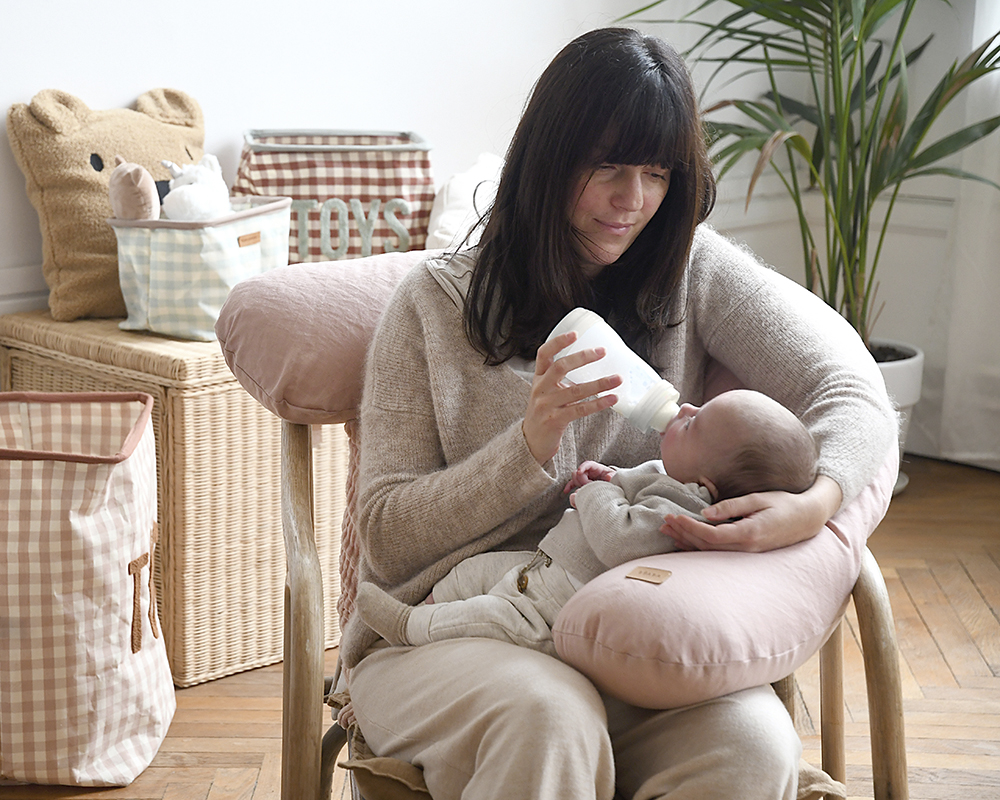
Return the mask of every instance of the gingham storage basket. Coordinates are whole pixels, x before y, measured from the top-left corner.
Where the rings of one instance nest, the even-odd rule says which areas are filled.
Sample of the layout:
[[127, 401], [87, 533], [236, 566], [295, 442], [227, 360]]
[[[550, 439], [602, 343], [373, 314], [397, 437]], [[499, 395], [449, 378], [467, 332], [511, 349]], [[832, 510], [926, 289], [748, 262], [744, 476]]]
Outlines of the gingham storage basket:
[[151, 413], [154, 399], [145, 393], [26, 393], [0, 393], [0, 612], [0, 779], [48, 784], [125, 785], [150, 764], [169, 728], [175, 708], [175, 698], [151, 579], [157, 538], [156, 461]]
[[279, 195], [293, 198], [289, 237], [291, 262], [322, 261], [366, 256], [376, 253], [423, 249], [435, 194], [428, 144], [414, 133], [404, 132], [335, 130], [250, 130], [245, 135], [245, 142], [232, 192], [237, 195]]
[[286, 197], [234, 197], [232, 214], [212, 220], [190, 222], [165, 220], [109, 220], [118, 240], [119, 278], [129, 318], [120, 324], [123, 330], [146, 330], [183, 339], [210, 341], [215, 339], [214, 326], [222, 305], [232, 287], [240, 281], [288, 263], [288, 239], [291, 199]]

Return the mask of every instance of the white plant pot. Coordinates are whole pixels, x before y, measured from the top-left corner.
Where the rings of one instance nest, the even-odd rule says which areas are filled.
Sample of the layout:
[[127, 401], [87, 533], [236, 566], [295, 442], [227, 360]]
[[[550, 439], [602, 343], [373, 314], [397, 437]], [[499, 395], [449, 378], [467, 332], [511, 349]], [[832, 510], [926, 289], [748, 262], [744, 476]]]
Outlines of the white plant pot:
[[[916, 346], [896, 341], [884, 339], [872, 339], [873, 347], [883, 345], [893, 347], [913, 354], [909, 357], [901, 360], [881, 362], [877, 363], [883, 376], [889, 396], [897, 407], [900, 417], [899, 444], [901, 461], [904, 450], [905, 442], [913, 407], [920, 400], [924, 357], [923, 351]], [[908, 477], [900, 470], [893, 492], [895, 496], [908, 485]]]

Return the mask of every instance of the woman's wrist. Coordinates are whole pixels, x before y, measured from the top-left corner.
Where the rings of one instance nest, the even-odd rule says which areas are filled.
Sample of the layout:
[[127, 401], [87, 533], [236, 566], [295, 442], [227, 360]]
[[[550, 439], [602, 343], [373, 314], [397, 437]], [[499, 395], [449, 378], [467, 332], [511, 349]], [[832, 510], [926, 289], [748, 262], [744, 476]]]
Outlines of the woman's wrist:
[[824, 475], [818, 475], [812, 486], [805, 492], [817, 505], [818, 512], [823, 516], [822, 524], [829, 520], [840, 508], [843, 501], [843, 495], [840, 485], [831, 477]]

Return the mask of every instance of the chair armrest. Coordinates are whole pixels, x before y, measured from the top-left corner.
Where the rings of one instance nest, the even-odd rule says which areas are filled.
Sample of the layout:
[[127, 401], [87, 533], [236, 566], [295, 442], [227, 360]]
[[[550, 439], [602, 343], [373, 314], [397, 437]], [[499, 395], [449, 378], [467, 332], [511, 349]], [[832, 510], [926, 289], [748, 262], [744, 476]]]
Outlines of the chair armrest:
[[393, 291], [405, 274], [430, 253], [423, 251], [410, 251], [337, 262], [312, 262], [281, 267], [243, 281], [233, 287], [221, 310], [215, 330], [224, 356], [235, 377], [256, 400], [279, 417], [297, 423], [319, 424], [345, 422], [353, 418], [360, 399], [365, 355], [376, 325]]

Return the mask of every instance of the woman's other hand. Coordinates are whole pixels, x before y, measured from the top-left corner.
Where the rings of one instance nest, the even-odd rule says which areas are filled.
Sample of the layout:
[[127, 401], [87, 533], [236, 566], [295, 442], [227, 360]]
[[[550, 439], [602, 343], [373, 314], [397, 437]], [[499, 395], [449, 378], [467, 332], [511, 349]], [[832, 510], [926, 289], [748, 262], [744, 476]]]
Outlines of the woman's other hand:
[[842, 500], [841, 488], [832, 478], [820, 475], [808, 491], [797, 494], [782, 492], [763, 492], [724, 500], [706, 508], [702, 513], [712, 524], [708, 524], [687, 516], [667, 515], [660, 531], [673, 539], [681, 550], [730, 550], [750, 552], [763, 552], [791, 545], [813, 537], [839, 508]]
[[534, 377], [522, 429], [528, 448], [538, 463], [543, 465], [556, 454], [563, 433], [570, 422], [610, 407], [618, 400], [614, 394], [595, 396], [618, 387], [623, 381], [617, 374], [577, 385], [564, 381], [567, 372], [598, 360], [606, 354], [603, 348], [585, 349], [555, 360], [555, 355], [576, 340], [577, 332], [567, 332], [545, 343], [538, 349]]

